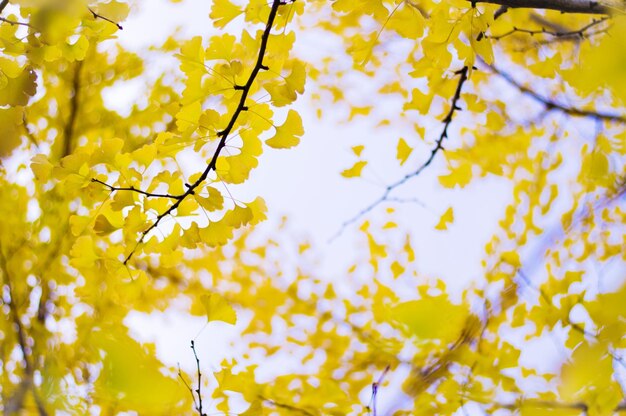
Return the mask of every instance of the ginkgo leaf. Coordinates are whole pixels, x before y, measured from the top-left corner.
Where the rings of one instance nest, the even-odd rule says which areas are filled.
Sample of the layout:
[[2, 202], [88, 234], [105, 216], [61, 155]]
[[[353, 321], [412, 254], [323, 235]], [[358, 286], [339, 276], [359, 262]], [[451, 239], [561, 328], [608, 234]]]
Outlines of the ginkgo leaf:
[[211, 10], [210, 16], [216, 28], [222, 28], [238, 16], [243, 13], [242, 9], [228, 0], [214, 0], [212, 5]]
[[176, 123], [178, 130], [182, 132], [188, 129], [197, 127], [200, 116], [202, 111], [200, 102], [197, 101], [182, 107], [180, 111], [176, 115]]
[[213, 211], [222, 209], [224, 204], [224, 198], [219, 190], [210, 186], [208, 186], [204, 189], [208, 192], [208, 196], [195, 195], [195, 197], [198, 202], [202, 207], [208, 211]]
[[363, 169], [368, 163], [367, 161], [357, 161], [352, 167], [341, 172], [341, 175], [347, 178], [351, 178], [358, 177], [360, 176]]
[[413, 150], [413, 148], [409, 146], [403, 138], [400, 138], [398, 142], [397, 146], [396, 159], [400, 162], [400, 166], [404, 164], [411, 154]]
[[305, 133], [302, 124], [302, 120], [299, 114], [294, 110], [289, 109], [285, 122], [281, 125], [276, 127], [276, 132], [273, 137], [265, 141], [266, 144], [273, 148], [280, 149], [290, 148], [297, 145], [300, 141], [300, 137]]
[[26, 105], [31, 97], [36, 94], [37, 84], [37, 75], [31, 67], [25, 67], [20, 74], [13, 78], [8, 78], [0, 90], [0, 105], [17, 106], [22, 106]]
[[354, 146], [351, 148], [353, 153], [358, 157], [360, 157], [362, 152], [363, 151], [365, 147], [362, 145], [356, 145], [358, 146]]
[[37, 180], [42, 182], [48, 180], [50, 177], [53, 167], [52, 163], [49, 160], [44, 154], [36, 154], [31, 160], [31, 169]]
[[449, 188], [453, 188], [457, 186], [463, 187], [470, 183], [472, 176], [472, 167], [470, 163], [465, 162], [460, 164], [457, 168], [452, 168], [450, 173], [446, 175], [439, 176], [439, 181], [444, 187]]
[[457, 305], [450, 302], [446, 296], [440, 295], [403, 303], [399, 304], [392, 309], [392, 315], [394, 320], [399, 323], [405, 325], [405, 327], [410, 334], [422, 339], [438, 339], [445, 342], [452, 341], [460, 334], [467, 319], [469, 312], [464, 305]]
[[452, 207], [449, 207], [441, 217], [438, 223], [435, 227], [435, 229], [440, 230], [447, 230], [448, 226], [454, 221], [454, 211]]
[[118, 229], [119, 227], [112, 224], [109, 220], [105, 215], [100, 214], [96, 218], [94, 225], [94, 230], [96, 234], [101, 235], [106, 235], [111, 233]]
[[216, 293], [209, 293], [211, 294], [201, 296], [200, 300], [206, 311], [207, 318], [209, 322], [214, 321], [222, 321], [232, 325], [236, 324], [237, 318], [236, 313], [232, 306], [220, 295]]

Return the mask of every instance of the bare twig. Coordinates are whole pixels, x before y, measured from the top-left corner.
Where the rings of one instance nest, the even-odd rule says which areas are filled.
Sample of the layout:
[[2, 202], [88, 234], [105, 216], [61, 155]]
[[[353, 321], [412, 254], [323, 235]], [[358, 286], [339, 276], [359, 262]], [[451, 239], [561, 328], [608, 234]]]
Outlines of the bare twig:
[[521, 92], [526, 95], [545, 106], [546, 110], [557, 110], [573, 117], [584, 117], [602, 121], [621, 123], [626, 123], [626, 115], [622, 115], [615, 113], [609, 113], [583, 109], [563, 104], [545, 97], [528, 87], [520, 83], [509, 74], [492, 65], [487, 65], [494, 73], [498, 75]]
[[162, 198], [166, 198], [173, 199], [177, 200], [182, 198], [184, 194], [178, 195], [155, 193], [144, 191], [133, 186], [127, 187], [119, 187], [113, 186], [93, 177], [91, 181], [102, 185], [108, 188], [111, 192], [120, 191], [132, 191], [138, 193], [147, 197]]
[[197, 408], [196, 396], [195, 395], [192, 388], [186, 380], [185, 380], [183, 376], [179, 364], [178, 369], [178, 376], [181, 380], [190, 394], [193, 402], [194, 408]]
[[0, 16], [0, 21], [13, 25], [18, 25], [27, 27], [37, 30], [36, 28], [29, 23], [25, 22], [21, 22], [8, 19], [1, 17]]
[[591, 35], [594, 35], [600, 33], [596, 31], [589, 33], [588, 30], [605, 22], [610, 18], [604, 17], [602, 18], [593, 20], [588, 24], [576, 30], [551, 30], [544, 27], [538, 30], [519, 28], [515, 26], [507, 32], [497, 35], [486, 35], [486, 37], [495, 40], [499, 40], [517, 33], [527, 34], [531, 36], [538, 35], [547, 35], [559, 38], [576, 38], [583, 39]]
[[389, 364], [383, 371], [381, 375], [379, 376], [378, 380], [372, 383], [372, 392], [370, 402], [368, 406], [367, 405], [368, 412], [371, 412], [372, 416], [377, 416], [377, 398], [378, 390], [390, 368]]
[[99, 14], [90, 7], [87, 7], [88, 9], [91, 13], [94, 19], [100, 19], [108, 22], [116, 26], [119, 30], [123, 30], [123, 27], [119, 23]]
[[[200, 361], [197, 354], [195, 347], [195, 343], [192, 339], [190, 346], [193, 352], [196, 363], [197, 375], [197, 387], [195, 391], [198, 400], [197, 402], [196, 409], [199, 415], [200, 416], [207, 416], [203, 412], [202, 391], [201, 393], [202, 381], [202, 376], [200, 366]], [[195, 399], [194, 402], [195, 405]]]
[[[547, 409], [558, 410], [558, 409], [565, 410], [578, 410], [585, 413], [589, 411], [589, 407], [586, 403], [582, 402], [567, 403], [561, 402], [530, 399], [522, 399], [514, 403], [505, 403], [493, 402], [490, 404], [493, 409], [503, 409], [517, 411], [524, 405], [525, 406]], [[620, 412], [626, 410], [626, 402], [622, 402], [613, 409], [614, 412]]]
[[463, 86], [468, 79], [468, 74], [469, 68], [466, 66], [454, 73], [460, 76], [455, 93], [452, 99], [450, 109], [442, 121], [444, 123], [444, 127], [426, 161], [419, 166], [416, 170], [409, 173], [400, 179], [386, 187], [382, 195], [353, 217], [342, 224], [339, 230], [331, 239], [331, 241], [337, 238], [342, 233], [345, 228], [354, 223], [382, 203], [390, 200], [390, 195], [392, 191], [405, 183], [409, 180], [421, 174], [427, 167], [431, 165], [437, 155], [443, 149], [443, 142], [448, 136], [448, 129], [453, 119], [455, 112], [462, 109], [457, 105], [460, 99]]
[[287, 410], [293, 413], [294, 412], [302, 414], [308, 416], [315, 416], [313, 413], [305, 409], [294, 406], [289, 404], [276, 401], [263, 396], [257, 396], [262, 400], [272, 405], [273, 406]]
[[584, 0], [468, 0], [474, 5], [477, 3], [489, 3], [507, 7], [508, 8], [518, 8], [541, 9], [556, 10], [565, 13], [600, 14], [610, 15], [616, 13], [623, 13], [626, 7], [621, 0], [598, 0], [594, 1]]

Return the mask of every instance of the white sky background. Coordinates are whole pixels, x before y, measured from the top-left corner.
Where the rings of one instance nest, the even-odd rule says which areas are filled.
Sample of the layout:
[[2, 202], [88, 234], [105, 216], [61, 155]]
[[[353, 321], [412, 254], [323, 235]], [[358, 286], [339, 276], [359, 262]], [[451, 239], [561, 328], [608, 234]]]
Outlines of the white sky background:
[[[428, 147], [417, 147], [403, 170], [398, 170], [394, 161], [397, 141], [401, 136], [414, 145], [419, 141], [412, 130], [399, 128], [397, 132], [374, 130], [363, 117], [340, 126], [329, 117], [319, 121], [305, 93], [294, 106], [302, 116], [306, 132], [299, 146], [294, 149], [281, 151], [266, 149], [250, 179], [245, 185], [230, 188], [236, 199], [251, 200], [260, 194], [268, 205], [269, 222], [275, 224], [283, 214], [290, 218], [290, 228], [296, 236], [309, 238], [321, 262], [317, 275], [340, 282], [351, 262], [366, 256], [354, 233], [362, 220], [346, 229], [340, 237], [329, 242], [345, 220], [349, 219], [381, 195], [385, 185], [392, 183], [425, 160], [430, 152]], [[424, 174], [398, 190], [395, 196], [420, 199], [427, 207], [411, 204], [396, 204], [397, 212], [395, 218], [401, 228], [411, 232], [420, 273], [427, 276], [442, 277], [452, 286], [460, 287], [479, 276], [485, 244], [494, 232], [509, 197], [508, 185], [493, 179], [482, 180], [461, 190], [443, 190], [436, 178], [446, 170], [441, 154]], [[180, 362], [183, 369], [193, 372], [194, 364], [188, 342], [201, 331], [196, 341], [203, 366], [207, 369], [215, 370], [236, 331], [217, 322], [205, 329], [205, 319], [168, 312], [149, 316], [136, 314], [128, 319], [133, 335], [141, 340], [155, 342], [159, 357], [170, 366]], [[207, 0], [188, 0], [175, 4], [162, 0], [150, 0], [138, 3], [118, 36], [123, 45], [138, 52], [150, 45], [159, 44], [179, 26], [185, 35], [201, 35], [205, 39], [216, 32], [209, 19], [211, 2]], [[364, 171], [364, 178], [348, 180], [340, 176], [341, 171], [352, 166], [356, 159], [349, 148], [355, 144], [366, 144], [365, 158], [372, 161]], [[131, 83], [123, 88], [109, 91], [107, 103], [115, 103], [123, 110], [124, 103], [132, 104], [136, 96], [141, 93], [141, 84]], [[313, 35], [301, 34], [296, 41], [296, 49], [301, 53], [311, 50], [325, 51], [324, 46], [339, 47], [343, 45], [320, 45]], [[455, 207], [455, 221], [446, 232], [433, 230], [439, 218], [449, 206]], [[374, 222], [386, 219], [384, 206], [380, 206], [366, 217]], [[158, 73], [173, 62], [150, 63], [150, 71]], [[379, 399], [384, 403], [386, 397], [395, 399], [398, 392], [381, 389]], [[453, 121], [450, 137], [457, 133]]]

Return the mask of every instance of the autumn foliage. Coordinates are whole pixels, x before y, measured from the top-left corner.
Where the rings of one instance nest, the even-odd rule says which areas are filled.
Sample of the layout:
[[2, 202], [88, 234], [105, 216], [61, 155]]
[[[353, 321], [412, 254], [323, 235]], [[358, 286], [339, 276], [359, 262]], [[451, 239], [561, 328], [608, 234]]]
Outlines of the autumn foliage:
[[[607, 415], [626, 410], [626, 21], [624, 0], [499, 1], [367, 0], [213, 0], [205, 32], [188, 38], [178, 33], [140, 53], [128, 51], [117, 40], [134, 3], [123, 0], [1, 0], [0, 11], [0, 407], [5, 415], [136, 415], [231, 414], [249, 415], [568, 414]], [[349, 148], [352, 162], [335, 176], [351, 186], [383, 169], [396, 178], [373, 190], [371, 200], [338, 225], [337, 236], [355, 240], [354, 251], [334, 253], [351, 261], [349, 266], [328, 277], [316, 267], [316, 244], [293, 238], [261, 195], [241, 201], [237, 191], [267, 159], [267, 153], [292, 149], [306, 139], [304, 119], [314, 116], [325, 122], [347, 125], [366, 119], [369, 133], [335, 140], [336, 149], [325, 149], [325, 158]], [[487, 223], [492, 236], [485, 241], [466, 235], [468, 253], [479, 243], [481, 274], [459, 281], [423, 271], [420, 247], [429, 244], [426, 231], [410, 229], [413, 219], [396, 211], [406, 202], [428, 206], [428, 201], [402, 190], [434, 187], [442, 198], [480, 199], [486, 208], [492, 203], [489, 185], [495, 183], [504, 204]], [[189, 355], [162, 362], [152, 345], [133, 338], [128, 316], [159, 312], [206, 317], [209, 325], [234, 325], [239, 333], [218, 369], [208, 365], [195, 332], [188, 335]], [[427, 231], [444, 238], [464, 212], [465, 204], [448, 202]], [[124, 94], [123, 82], [143, 81], [142, 96], [123, 113], [106, 104], [105, 94]], [[154, 75], [154, 59], [177, 61]], [[316, 51], [297, 47], [302, 39], [317, 39]], [[441, 253], [442, 263], [455, 263], [458, 252]], [[170, 363], [192, 359], [194, 367], [180, 369]], [[256, 225], [269, 218], [275, 220], [262, 230]], [[378, 146], [393, 150], [389, 154], [369, 150]]]

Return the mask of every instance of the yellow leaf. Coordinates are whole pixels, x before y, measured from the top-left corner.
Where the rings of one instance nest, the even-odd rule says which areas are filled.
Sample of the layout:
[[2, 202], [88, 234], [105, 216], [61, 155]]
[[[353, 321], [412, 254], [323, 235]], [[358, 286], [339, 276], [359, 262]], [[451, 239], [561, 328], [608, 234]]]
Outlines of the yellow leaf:
[[392, 316], [394, 320], [404, 325], [410, 335], [414, 335], [422, 339], [438, 339], [445, 342], [454, 341], [461, 332], [469, 314], [467, 308], [463, 305], [456, 305], [451, 303], [446, 296], [441, 295], [403, 303], [396, 306], [392, 309]]
[[29, 98], [36, 94], [37, 84], [37, 75], [31, 67], [25, 67], [21, 73], [14, 78], [8, 78], [2, 88], [0, 88], [0, 105], [16, 106], [28, 104]]
[[364, 146], [362, 145], [356, 145], [358, 146], [354, 146], [351, 148], [354, 154], [358, 157], [360, 157], [361, 154], [364, 149]]
[[221, 321], [235, 325], [237, 318], [236, 313], [232, 306], [220, 295], [215, 293], [212, 293], [208, 295], [202, 295], [200, 299], [206, 311], [208, 321]]
[[94, 225], [94, 230], [96, 234], [101, 235], [105, 235], [109, 234], [114, 231], [118, 228], [111, 223], [106, 216], [101, 214], [97, 216]]
[[435, 229], [440, 230], [447, 230], [449, 224], [451, 224], [454, 220], [454, 212], [452, 207], [449, 207], [441, 217], [438, 223], [435, 227]]
[[176, 124], [179, 131], [183, 132], [192, 127], [194, 128], [197, 127], [200, 116], [202, 111], [200, 102], [197, 101], [190, 104], [183, 106], [180, 110], [176, 115]]
[[304, 130], [302, 124], [302, 120], [299, 114], [295, 111], [290, 109], [287, 115], [285, 122], [281, 125], [276, 127], [276, 132], [273, 137], [265, 141], [268, 146], [278, 149], [290, 148], [298, 144], [300, 140], [299, 136], [304, 135]]
[[31, 168], [37, 180], [44, 182], [49, 179], [50, 176], [53, 169], [53, 165], [44, 154], [36, 154], [31, 160]]
[[244, 12], [240, 7], [235, 5], [227, 0], [214, 0], [213, 3], [210, 14], [210, 17], [213, 21], [214, 26], [218, 28], [222, 28], [238, 16]]
[[400, 138], [397, 145], [397, 154], [396, 156], [400, 163], [400, 165], [403, 165], [411, 154], [413, 150], [413, 148], [409, 146], [403, 138]]
[[367, 161], [357, 161], [352, 167], [341, 172], [341, 175], [347, 178], [359, 177], [360, 176], [363, 169], [367, 164]]
[[453, 188], [457, 186], [457, 185], [462, 188], [467, 185], [471, 181], [472, 175], [472, 169], [470, 163], [465, 162], [456, 168], [452, 168], [450, 173], [447, 175], [443, 175], [438, 178], [440, 183], [447, 188]]
[[211, 186], [207, 186], [206, 191], [208, 192], [208, 196], [206, 197], [200, 195], [196, 195], [195, 198], [198, 202], [205, 210], [209, 211], [222, 210], [224, 203], [224, 199], [222, 195], [219, 190]]
[[391, 270], [394, 277], [395, 278], [397, 278], [404, 273], [405, 269], [399, 262], [395, 261], [394, 261], [391, 266]]

